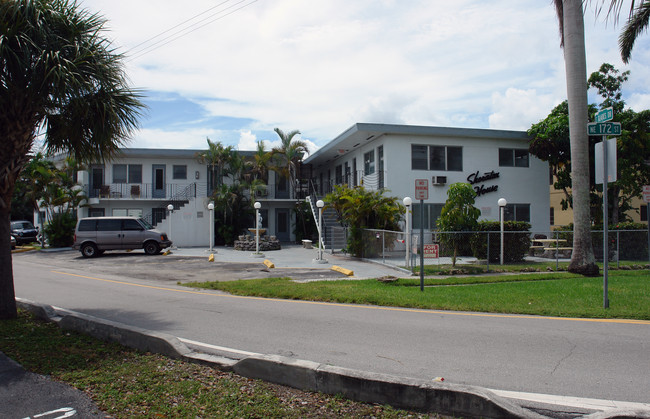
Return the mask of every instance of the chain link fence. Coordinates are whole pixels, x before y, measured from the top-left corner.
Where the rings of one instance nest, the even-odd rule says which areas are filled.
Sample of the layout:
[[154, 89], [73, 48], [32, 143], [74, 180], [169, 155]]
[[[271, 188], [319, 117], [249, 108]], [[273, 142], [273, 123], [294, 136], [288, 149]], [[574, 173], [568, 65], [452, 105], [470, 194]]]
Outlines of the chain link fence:
[[[439, 232], [425, 231], [421, 242], [420, 231], [414, 230], [409, 236], [405, 232], [371, 229], [363, 229], [361, 236], [361, 258], [414, 271], [419, 268], [422, 248], [423, 252], [424, 265], [457, 266], [472, 266], [486, 272], [498, 268], [500, 264], [513, 265], [521, 265], [521, 269], [564, 270], [570, 261], [573, 249], [573, 231], [503, 231], [503, 245], [501, 231], [477, 232]], [[650, 255], [648, 251], [648, 232], [644, 230], [616, 230], [608, 232], [608, 259], [611, 267], [625, 265], [650, 266]], [[596, 261], [603, 262], [603, 237], [604, 231], [592, 231], [592, 242]], [[348, 252], [344, 239], [334, 251]], [[338, 233], [338, 237], [348, 237], [347, 230], [341, 227]]]

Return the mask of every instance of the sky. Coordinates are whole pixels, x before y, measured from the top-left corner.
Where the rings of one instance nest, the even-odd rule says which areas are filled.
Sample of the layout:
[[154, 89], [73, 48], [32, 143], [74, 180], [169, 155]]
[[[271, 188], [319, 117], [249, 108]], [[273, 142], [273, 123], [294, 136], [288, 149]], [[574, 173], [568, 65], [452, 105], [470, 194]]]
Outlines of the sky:
[[[436, 0], [190, 0], [80, 0], [81, 7], [106, 18], [105, 35], [117, 52], [124, 54], [125, 71], [131, 86], [140, 90], [148, 108], [128, 146], [143, 148], [205, 149], [207, 139], [244, 150], [255, 150], [257, 141], [263, 140], [268, 150], [279, 143], [275, 127], [285, 131], [298, 130], [312, 153], [357, 122], [516, 130], [526, 130], [547, 116], [554, 106], [566, 99], [565, 69], [554, 6], [550, 0], [456, 0], [452, 2]], [[594, 0], [585, 7], [587, 74], [597, 71], [605, 61], [622, 71], [632, 71], [622, 90], [627, 105], [637, 111], [650, 108], [650, 35], [644, 33], [636, 42], [629, 65], [622, 64], [616, 42], [628, 9], [622, 11], [620, 24], [595, 16], [595, 8], [601, 1]], [[598, 103], [602, 100], [590, 89], [589, 103]]]

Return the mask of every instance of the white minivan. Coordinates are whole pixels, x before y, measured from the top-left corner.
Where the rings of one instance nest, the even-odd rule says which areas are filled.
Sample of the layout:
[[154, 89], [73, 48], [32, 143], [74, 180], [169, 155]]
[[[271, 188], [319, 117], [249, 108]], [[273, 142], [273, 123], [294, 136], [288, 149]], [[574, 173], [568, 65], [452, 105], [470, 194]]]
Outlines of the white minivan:
[[159, 254], [162, 249], [170, 247], [172, 243], [165, 232], [157, 230], [144, 219], [135, 217], [91, 217], [80, 219], [77, 223], [74, 239], [73, 249], [79, 250], [84, 257], [93, 257], [101, 255], [107, 250], [134, 249], [143, 249], [147, 255]]

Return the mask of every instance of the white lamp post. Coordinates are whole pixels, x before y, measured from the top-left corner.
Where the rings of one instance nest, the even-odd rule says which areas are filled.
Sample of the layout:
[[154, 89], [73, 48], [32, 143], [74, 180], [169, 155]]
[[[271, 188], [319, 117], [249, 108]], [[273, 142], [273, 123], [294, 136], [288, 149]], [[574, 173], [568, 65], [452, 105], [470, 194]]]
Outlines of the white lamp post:
[[210, 235], [209, 243], [211, 252], [213, 251], [214, 243], [214, 204], [215, 203], [211, 202], [208, 205], [208, 209], [210, 213], [209, 221], [210, 223], [209, 233]]
[[412, 204], [412, 200], [410, 197], [404, 197], [403, 202], [406, 208], [405, 222], [406, 222], [405, 232], [406, 256], [406, 267], [410, 269], [410, 246], [411, 246], [410, 242], [411, 238], [410, 231], [410, 209]]
[[169, 210], [169, 226], [170, 224], [169, 231], [170, 238], [172, 235], [172, 218], [171, 216], [174, 209], [174, 207], [171, 203], [167, 207], [168, 212]]
[[261, 207], [261, 203], [259, 202], [255, 202], [254, 205], [256, 216], [255, 214], [256, 220], [256, 250], [255, 255], [259, 256], [260, 255], [259, 248], [259, 242], [260, 224], [260, 220], [259, 211]]
[[324, 201], [320, 200], [319, 199], [316, 203], [316, 204], [319, 210], [319, 232], [318, 253], [318, 257], [317, 259], [318, 263], [325, 263], [328, 261], [323, 260], [322, 253], [323, 247], [324, 245], [322, 235], [322, 216], [324, 204]]
[[500, 264], [503, 265], [504, 255], [504, 210], [507, 203], [506, 198], [500, 198], [498, 201], [498, 205], [500, 209]]

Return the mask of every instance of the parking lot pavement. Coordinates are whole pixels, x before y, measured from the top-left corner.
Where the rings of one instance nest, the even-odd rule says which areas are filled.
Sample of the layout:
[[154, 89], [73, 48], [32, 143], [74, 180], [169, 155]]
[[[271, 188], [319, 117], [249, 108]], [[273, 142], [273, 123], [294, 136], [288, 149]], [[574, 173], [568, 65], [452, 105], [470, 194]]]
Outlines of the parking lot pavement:
[[8, 418], [50, 418], [59, 417], [102, 418], [106, 417], [99, 410], [89, 397], [82, 392], [70, 386], [56, 382], [44, 376], [27, 372], [17, 363], [0, 352], [0, 405], [2, 409], [0, 416]]

